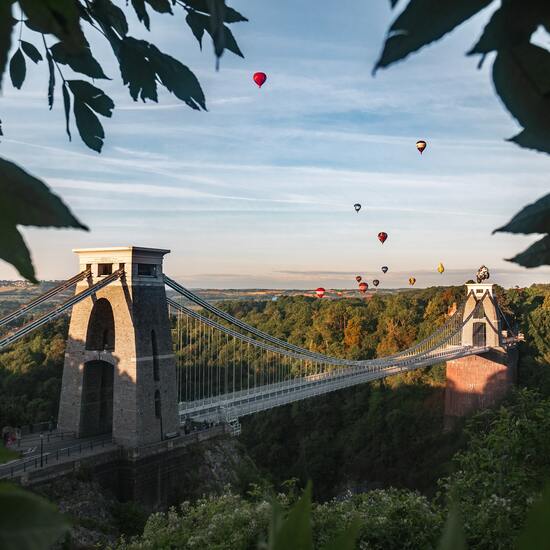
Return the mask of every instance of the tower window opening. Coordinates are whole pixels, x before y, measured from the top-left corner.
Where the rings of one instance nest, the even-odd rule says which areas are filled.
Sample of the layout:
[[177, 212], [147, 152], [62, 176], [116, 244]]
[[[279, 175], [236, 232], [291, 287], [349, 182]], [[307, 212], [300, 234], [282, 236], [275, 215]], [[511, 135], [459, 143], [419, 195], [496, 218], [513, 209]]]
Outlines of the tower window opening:
[[154, 264], [143, 264], [139, 263], [138, 266], [138, 276], [152, 277], [156, 277], [157, 273], [157, 269], [156, 271], [157, 266]]
[[113, 271], [112, 272], [112, 268], [113, 264], [102, 263], [98, 263], [98, 276], [104, 276], [111, 275]]

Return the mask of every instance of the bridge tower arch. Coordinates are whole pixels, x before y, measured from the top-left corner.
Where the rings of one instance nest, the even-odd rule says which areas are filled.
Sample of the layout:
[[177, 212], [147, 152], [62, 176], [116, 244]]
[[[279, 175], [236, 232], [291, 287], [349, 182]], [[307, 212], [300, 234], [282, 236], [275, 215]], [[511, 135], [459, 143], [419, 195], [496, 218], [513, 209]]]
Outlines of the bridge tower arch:
[[[446, 372], [445, 411], [445, 424], [449, 429], [457, 418], [465, 416], [475, 411], [489, 407], [501, 400], [515, 383], [517, 375], [517, 346], [508, 347], [501, 325], [501, 317], [496, 306], [493, 284], [481, 283], [483, 284], [467, 284], [467, 297], [463, 317], [465, 322], [462, 334], [462, 345], [473, 346], [480, 349], [479, 353], [447, 361]], [[481, 307], [472, 315], [481, 300]]]
[[78, 293], [119, 269], [124, 269], [124, 275], [74, 306], [72, 311], [65, 357], [58, 422], [59, 429], [76, 432], [79, 437], [111, 432], [115, 441], [123, 446], [135, 447], [160, 441], [168, 434], [176, 433], [179, 429], [176, 389], [176, 371], [163, 277], [163, 257], [169, 250], [134, 247], [120, 247], [99, 249], [76, 249], [81, 269], [91, 268], [91, 277], [79, 282], [74, 292]]

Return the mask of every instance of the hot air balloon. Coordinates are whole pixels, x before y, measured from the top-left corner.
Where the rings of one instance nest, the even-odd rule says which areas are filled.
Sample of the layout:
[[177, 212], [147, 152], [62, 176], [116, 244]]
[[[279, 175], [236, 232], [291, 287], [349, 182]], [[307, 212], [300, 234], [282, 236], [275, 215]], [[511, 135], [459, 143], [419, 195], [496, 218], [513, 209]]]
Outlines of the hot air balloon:
[[361, 204], [357, 203], [355, 205], [354, 203], [354, 208], [356, 212], [359, 212], [361, 208]]
[[265, 73], [261, 72], [258, 72], [254, 73], [253, 78], [254, 82], [261, 88], [264, 83], [265, 83], [267, 79], [267, 75]]
[[387, 273], [388, 269], [388, 267], [386, 266], [382, 266], [382, 268], [381, 269], [384, 274]]
[[408, 279], [409, 285], [413, 286], [415, 284], [416, 280], [414, 277], [411, 277]]
[[318, 298], [323, 298], [326, 292], [324, 288], [322, 287], [320, 287], [315, 290], [317, 291], [315, 291]]
[[373, 285], [376, 287], [378, 286], [380, 281], [378, 279], [374, 279], [373, 281]]
[[445, 270], [444, 265], [440, 262], [437, 268], [437, 271], [442, 275]]
[[363, 293], [365, 293], [368, 289], [368, 284], [365, 282], [361, 282], [358, 287], [360, 292]]
[[422, 140], [420, 140], [416, 142], [416, 147], [420, 153], [421, 155], [425, 149], [426, 149], [427, 145], [426, 141]]
[[388, 237], [387, 233], [383, 232], [379, 232], [381, 233], [378, 233], [378, 238], [381, 243], [384, 244], [384, 243]]
[[362, 279], [363, 278], [359, 275], [358, 274], [355, 278], [358, 283], [360, 283]]

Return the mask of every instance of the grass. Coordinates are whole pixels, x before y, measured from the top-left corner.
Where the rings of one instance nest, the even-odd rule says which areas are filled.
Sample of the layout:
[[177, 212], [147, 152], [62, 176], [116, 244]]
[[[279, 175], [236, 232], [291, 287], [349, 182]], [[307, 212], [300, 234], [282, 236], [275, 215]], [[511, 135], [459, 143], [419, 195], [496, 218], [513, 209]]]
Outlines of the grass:
[[4, 442], [0, 441], [0, 464], [2, 464], [18, 457], [19, 453], [10, 449], [5, 448], [3, 443]]

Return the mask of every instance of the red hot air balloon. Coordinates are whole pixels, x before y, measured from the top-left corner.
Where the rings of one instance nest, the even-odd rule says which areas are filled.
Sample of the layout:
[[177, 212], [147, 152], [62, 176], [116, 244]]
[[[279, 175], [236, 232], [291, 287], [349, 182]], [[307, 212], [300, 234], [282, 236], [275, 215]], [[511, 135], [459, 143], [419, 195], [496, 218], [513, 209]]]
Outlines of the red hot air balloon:
[[416, 142], [416, 147], [422, 156], [423, 151], [426, 149], [427, 145], [426, 141], [422, 140], [420, 140]]
[[379, 233], [378, 234], [378, 238], [381, 243], [384, 244], [384, 243], [388, 237], [387, 233], [385, 232], [381, 232]]
[[264, 83], [265, 83], [267, 79], [267, 75], [265, 73], [261, 72], [258, 72], [254, 73], [253, 78], [254, 81], [258, 86], [260, 89]]
[[376, 287], [378, 286], [380, 281], [378, 279], [374, 279], [373, 281], [373, 285]]
[[361, 282], [359, 285], [359, 290], [361, 293], [365, 293], [368, 289], [368, 284], [365, 282]]
[[326, 292], [324, 288], [322, 287], [320, 287], [315, 290], [317, 291], [315, 291], [318, 298], [323, 298]]
[[388, 269], [388, 267], [386, 266], [382, 266], [382, 268], [381, 269], [384, 274], [387, 273]]
[[359, 275], [355, 277], [356, 280], [359, 284], [362, 280], [362, 277]]

